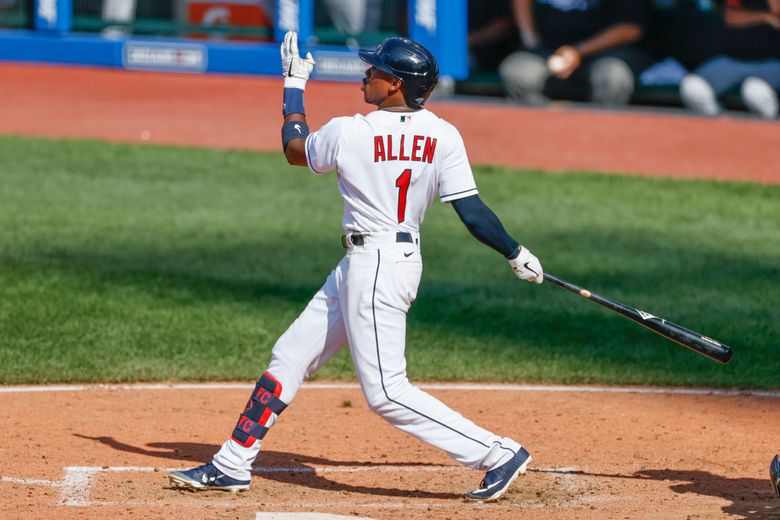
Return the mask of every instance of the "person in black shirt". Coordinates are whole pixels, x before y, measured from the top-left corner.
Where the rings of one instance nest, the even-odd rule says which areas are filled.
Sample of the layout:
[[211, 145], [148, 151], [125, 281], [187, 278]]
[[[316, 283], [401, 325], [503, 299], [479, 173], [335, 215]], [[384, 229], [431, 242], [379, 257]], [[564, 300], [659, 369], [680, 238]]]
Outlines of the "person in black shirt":
[[477, 0], [468, 0], [468, 33], [469, 67], [471, 72], [495, 72], [503, 59], [517, 48], [518, 38], [513, 21], [511, 0], [492, 0], [488, 2]]
[[776, 119], [779, 111], [778, 92], [780, 88], [780, 0], [727, 0], [723, 11], [726, 28], [719, 46], [720, 54], [705, 62], [682, 80], [680, 87], [680, 93], [684, 104], [697, 113], [714, 116], [723, 112], [720, 100], [725, 93], [739, 87], [740, 98], [748, 109], [766, 119]]
[[644, 51], [635, 46], [644, 33], [648, 7], [648, 0], [514, 0], [515, 17], [525, 49], [506, 58], [500, 66], [500, 73], [509, 96], [524, 103], [537, 105], [546, 103], [551, 96], [590, 100], [609, 106], [620, 106], [629, 102], [638, 74], [652, 63], [652, 58]]

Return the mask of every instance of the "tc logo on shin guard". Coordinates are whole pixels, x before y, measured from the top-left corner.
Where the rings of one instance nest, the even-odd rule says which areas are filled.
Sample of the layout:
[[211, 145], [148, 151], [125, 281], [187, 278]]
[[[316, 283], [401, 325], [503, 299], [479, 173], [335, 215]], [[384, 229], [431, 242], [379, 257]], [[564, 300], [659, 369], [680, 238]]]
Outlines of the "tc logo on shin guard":
[[266, 390], [262, 388], [260, 388], [255, 396], [257, 400], [258, 401], [262, 404], [267, 405], [269, 402], [272, 396], [272, 394]]

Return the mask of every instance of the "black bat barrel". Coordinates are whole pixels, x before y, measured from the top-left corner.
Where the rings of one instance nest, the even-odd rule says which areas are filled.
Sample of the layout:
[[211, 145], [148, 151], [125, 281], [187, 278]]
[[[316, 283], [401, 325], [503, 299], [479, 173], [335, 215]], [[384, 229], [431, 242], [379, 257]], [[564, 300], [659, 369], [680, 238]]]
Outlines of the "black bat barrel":
[[733, 353], [732, 349], [718, 341], [643, 311], [619, 303], [589, 291], [545, 272], [544, 279], [555, 285], [576, 293], [620, 314], [650, 330], [715, 361], [725, 364], [731, 360]]

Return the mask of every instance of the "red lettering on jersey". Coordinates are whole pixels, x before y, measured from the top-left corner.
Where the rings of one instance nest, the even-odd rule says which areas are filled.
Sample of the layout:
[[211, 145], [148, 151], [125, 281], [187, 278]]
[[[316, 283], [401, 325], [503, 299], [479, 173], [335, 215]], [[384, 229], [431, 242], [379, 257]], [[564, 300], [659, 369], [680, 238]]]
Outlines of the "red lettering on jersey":
[[413, 144], [411, 158], [412, 161], [422, 161], [419, 155], [419, 151], [420, 151], [422, 147], [421, 142], [425, 137], [419, 135], [415, 135], [413, 139]]
[[432, 163], [436, 145], [438, 139], [434, 138], [427, 137], [425, 143], [425, 147], [423, 152], [422, 161], [425, 162]]
[[404, 155], [404, 146], [405, 136], [403, 133], [401, 136], [399, 154], [399, 159], [403, 161], [407, 161], [409, 160], [409, 156], [408, 155]]
[[405, 161], [425, 162], [432, 163], [438, 138], [434, 138], [418, 135], [413, 135], [412, 140], [411, 153], [406, 148], [406, 135], [401, 133], [397, 151], [393, 148], [393, 135], [379, 136], [374, 136], [374, 162], [394, 161], [398, 160]]
[[399, 158], [396, 156], [392, 155], [393, 150], [392, 135], [387, 135], [387, 160], [396, 160]]
[[384, 161], [386, 160], [385, 151], [384, 140], [383, 142], [382, 136], [374, 136], [374, 162]]

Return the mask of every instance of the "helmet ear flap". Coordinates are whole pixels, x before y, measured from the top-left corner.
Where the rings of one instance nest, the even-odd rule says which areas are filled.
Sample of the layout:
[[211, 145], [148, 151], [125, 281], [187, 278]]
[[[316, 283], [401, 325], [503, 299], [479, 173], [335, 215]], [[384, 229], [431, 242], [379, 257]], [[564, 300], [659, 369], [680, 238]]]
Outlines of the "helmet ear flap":
[[[430, 85], [422, 90], [426, 91], [422, 95], [418, 97], [413, 100], [413, 104], [418, 106], [409, 105], [413, 108], [421, 108], [430, 96], [435, 88], [438, 82], [438, 77], [436, 77], [434, 81], [432, 81]], [[406, 103], [409, 103], [408, 99]]]

